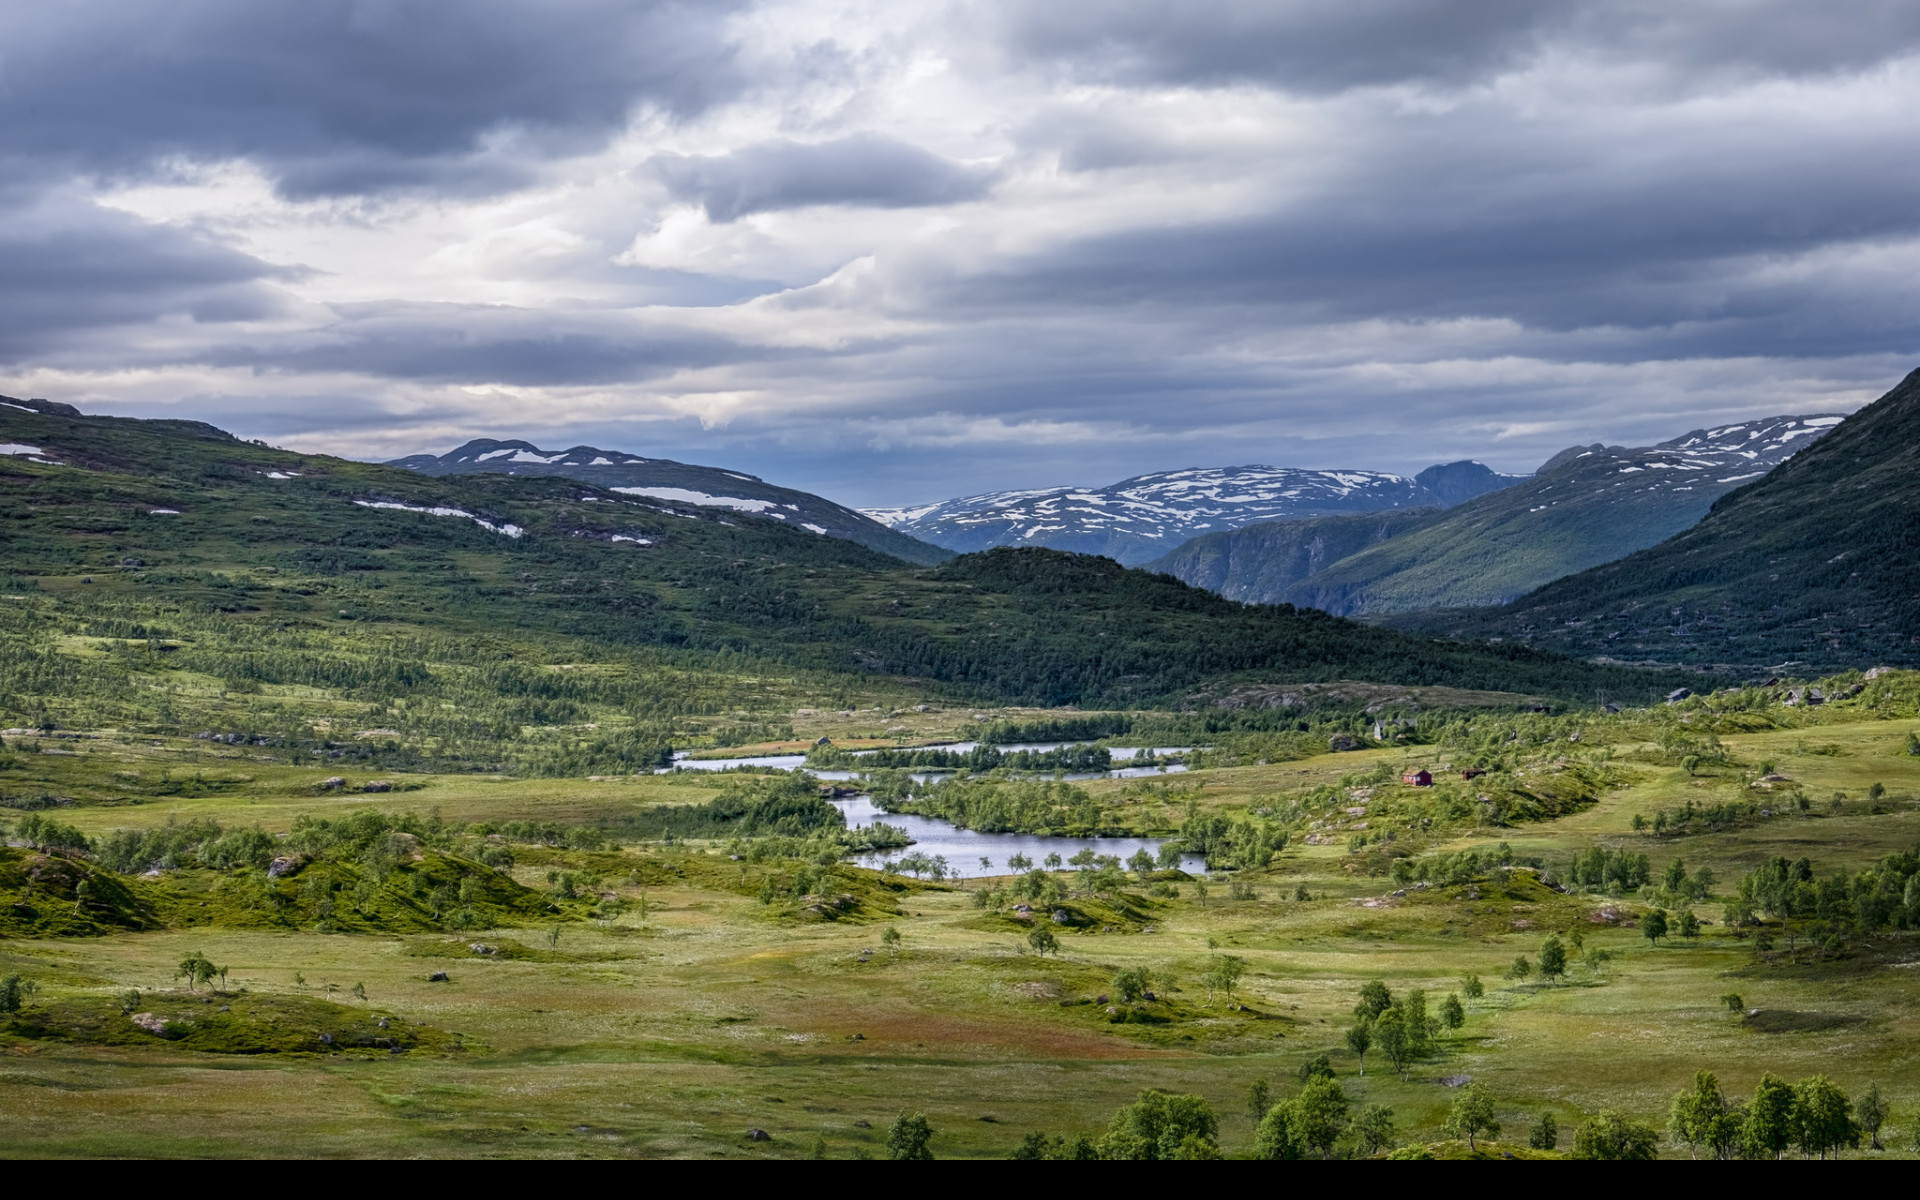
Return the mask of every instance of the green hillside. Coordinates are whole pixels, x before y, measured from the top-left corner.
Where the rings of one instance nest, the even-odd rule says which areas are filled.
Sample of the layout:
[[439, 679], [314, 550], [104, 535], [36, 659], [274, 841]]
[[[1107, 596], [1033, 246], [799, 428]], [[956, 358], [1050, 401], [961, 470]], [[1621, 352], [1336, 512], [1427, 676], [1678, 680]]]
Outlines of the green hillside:
[[1547, 585], [1504, 608], [1484, 613], [1457, 612], [1418, 618], [1421, 625], [1469, 636], [1508, 636], [1573, 653], [1754, 668], [1794, 664], [1794, 670], [1920, 661], [1920, 375], [1920, 370], [1765, 477], [1722, 498], [1699, 524], [1651, 549]]
[[[0, 405], [0, 443], [27, 448], [1, 456], [0, 721], [223, 732], [279, 746], [309, 745], [410, 770], [486, 766], [562, 774], [634, 769], [693, 736], [770, 737], [798, 703], [846, 705], [855, 694], [884, 692], [896, 705], [933, 694], [1020, 703], [1182, 707], [1195, 692], [1227, 682], [1371, 680], [1553, 695], [1651, 693], [1672, 682], [1507, 646], [1471, 646], [1402, 635], [1292, 609], [1242, 606], [1171, 580], [1098, 559], [1040, 550], [1001, 550], [926, 569], [754, 516], [611, 494], [565, 479], [482, 474], [433, 479], [400, 468], [283, 452], [192, 423], [86, 417]], [[333, 717], [366, 735], [326, 736]]]
[[816, 495], [783, 487], [737, 472], [579, 445], [563, 452], [546, 451], [527, 442], [475, 439], [445, 455], [417, 454], [388, 463], [430, 476], [488, 473], [569, 478], [629, 495], [662, 495], [706, 507], [759, 513], [821, 536], [851, 541], [883, 554], [924, 565], [948, 561], [954, 553], [896, 531], [865, 515]]
[[1163, 573], [1231, 599], [1249, 603], [1277, 603], [1291, 594], [1295, 586], [1356, 554], [1390, 539], [1406, 537], [1444, 518], [1445, 509], [1419, 508], [1260, 523], [1191, 539], [1169, 553], [1143, 566], [1144, 570]]

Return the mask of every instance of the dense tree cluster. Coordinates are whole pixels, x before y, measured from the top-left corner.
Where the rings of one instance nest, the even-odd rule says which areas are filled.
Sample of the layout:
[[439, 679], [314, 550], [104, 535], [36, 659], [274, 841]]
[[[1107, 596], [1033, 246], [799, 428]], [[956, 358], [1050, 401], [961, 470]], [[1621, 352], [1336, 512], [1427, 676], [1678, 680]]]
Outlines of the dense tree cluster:
[[1776, 1159], [1793, 1149], [1803, 1157], [1823, 1159], [1859, 1146], [1862, 1135], [1870, 1137], [1875, 1147], [1888, 1112], [1875, 1086], [1857, 1108], [1845, 1091], [1819, 1074], [1792, 1085], [1770, 1073], [1763, 1075], [1750, 1098], [1742, 1100], [1726, 1097], [1713, 1072], [1699, 1071], [1691, 1087], [1677, 1094], [1670, 1105], [1668, 1128], [1673, 1141], [1686, 1144], [1691, 1155], [1722, 1159]]

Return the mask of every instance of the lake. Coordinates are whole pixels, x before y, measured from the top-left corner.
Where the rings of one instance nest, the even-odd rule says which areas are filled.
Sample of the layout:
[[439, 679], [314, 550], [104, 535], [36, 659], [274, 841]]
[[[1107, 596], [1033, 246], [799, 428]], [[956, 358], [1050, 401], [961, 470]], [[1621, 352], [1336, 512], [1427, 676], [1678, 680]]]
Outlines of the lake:
[[[1129, 837], [1094, 838], [1056, 837], [1016, 833], [987, 833], [959, 828], [944, 820], [908, 814], [889, 814], [880, 809], [869, 796], [863, 795], [832, 801], [843, 812], [850, 828], [880, 822], [905, 830], [915, 843], [911, 848], [856, 856], [857, 864], [877, 869], [884, 861], [897, 861], [909, 851], [946, 858], [951, 877], [974, 878], [1011, 873], [1005, 862], [1014, 855], [1026, 855], [1038, 867], [1048, 854], [1059, 854], [1064, 861], [1088, 846], [1101, 855], [1113, 855], [1124, 861], [1142, 848], [1156, 856], [1165, 839]], [[1205, 860], [1198, 856], [1182, 856], [1180, 867], [1191, 874], [1205, 873]], [[991, 863], [985, 867], [979, 862], [983, 856]]]
[[[755, 767], [784, 770], [791, 770], [805, 766], [805, 756], [798, 754], [712, 759], [692, 759], [685, 751], [676, 753], [672, 767], [655, 769], [657, 774], [676, 770], [720, 771], [740, 767]], [[1117, 767], [1104, 772], [1082, 772], [1065, 774], [1064, 778], [1072, 782], [1104, 778], [1134, 778], [1184, 773], [1189, 769], [1184, 763], [1146, 767]], [[1158, 757], [1190, 751], [1188, 747], [1113, 747], [1109, 753], [1116, 762], [1125, 762], [1140, 756]], [[857, 778], [861, 772], [849, 770], [810, 770], [812, 774], [824, 780], [845, 781]], [[1010, 745], [1000, 748], [1006, 751], [1031, 750], [1043, 752], [1062, 748], [1076, 743]], [[977, 743], [959, 743], [929, 748], [964, 753], [971, 751]], [[924, 782], [952, 771], [921, 771], [913, 773], [913, 778]], [[1033, 772], [1034, 777], [1051, 777], [1045, 772]]]

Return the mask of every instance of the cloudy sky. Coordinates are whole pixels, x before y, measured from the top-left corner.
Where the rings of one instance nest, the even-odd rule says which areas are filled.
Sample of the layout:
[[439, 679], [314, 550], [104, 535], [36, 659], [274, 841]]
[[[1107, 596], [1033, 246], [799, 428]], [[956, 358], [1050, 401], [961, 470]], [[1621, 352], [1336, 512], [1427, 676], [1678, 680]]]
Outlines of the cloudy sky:
[[1148, 470], [1248, 462], [1411, 470], [1461, 456], [1520, 471], [1573, 441], [1644, 443], [1727, 418], [1852, 409], [1920, 363], [1920, 12], [1910, 0], [1618, 0], [1079, 0], [1075, 3], [816, 0], [445, 0], [51, 0], [0, 6], [0, 392], [65, 400], [92, 411], [198, 417], [296, 449], [386, 458], [487, 435], [605, 446], [733, 467], [860, 504], [908, 503], [1004, 487], [1103, 483]]

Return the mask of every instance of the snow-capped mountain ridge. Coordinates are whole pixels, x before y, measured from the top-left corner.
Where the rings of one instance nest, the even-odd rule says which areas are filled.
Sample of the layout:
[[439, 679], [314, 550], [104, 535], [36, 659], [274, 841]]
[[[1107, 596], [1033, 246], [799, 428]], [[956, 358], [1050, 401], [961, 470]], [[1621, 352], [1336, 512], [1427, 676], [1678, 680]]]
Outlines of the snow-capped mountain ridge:
[[1137, 476], [1103, 488], [1065, 487], [1002, 491], [920, 506], [866, 510], [867, 515], [893, 528], [956, 551], [967, 552], [1005, 545], [1038, 545], [1110, 556], [1133, 565], [1160, 555], [1192, 537], [1255, 523], [1338, 513], [1448, 505], [1513, 483], [1520, 477], [1500, 475], [1476, 461], [1429, 468], [1412, 478], [1386, 472], [1359, 470], [1319, 470], [1261, 465], [1182, 469]]
[[1633, 448], [1597, 444], [1571, 447], [1550, 458], [1537, 473], [1513, 486], [1451, 507], [1399, 519], [1363, 522], [1334, 518], [1263, 524], [1195, 539], [1149, 566], [1245, 603], [1291, 603], [1347, 616], [1503, 603], [1557, 578], [1645, 549], [1699, 522], [1719, 497], [1760, 477], [1843, 422], [1838, 414], [1771, 417], [1697, 430], [1655, 445]]
[[444, 455], [418, 454], [391, 461], [393, 465], [436, 476], [477, 473], [496, 473], [566, 477], [633, 497], [728, 510], [779, 521], [819, 536], [842, 538], [915, 563], [935, 563], [950, 557], [944, 551], [889, 528], [856, 511], [811, 494], [774, 485], [750, 474], [583, 445], [556, 452], [522, 440], [475, 439]]

